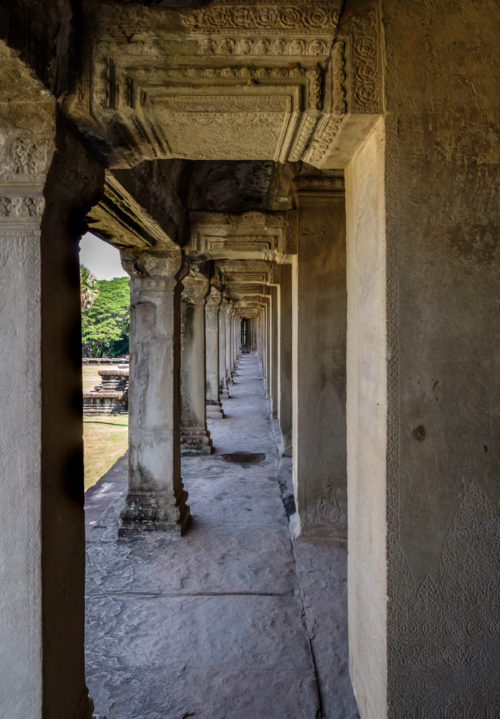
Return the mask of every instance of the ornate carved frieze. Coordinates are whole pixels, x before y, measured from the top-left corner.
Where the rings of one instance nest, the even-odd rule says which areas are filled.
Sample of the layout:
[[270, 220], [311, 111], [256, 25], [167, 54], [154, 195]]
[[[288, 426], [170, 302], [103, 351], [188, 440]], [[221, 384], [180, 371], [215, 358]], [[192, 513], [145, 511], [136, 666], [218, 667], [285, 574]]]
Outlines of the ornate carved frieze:
[[224, 4], [218, 3], [206, 8], [197, 9], [181, 14], [182, 23], [184, 27], [192, 31], [213, 32], [220, 32], [229, 30], [254, 31], [289, 31], [298, 30], [303, 33], [314, 33], [327, 30], [334, 31], [337, 26], [342, 2], [339, 0], [332, 2], [320, 4], [306, 2], [298, 3], [292, 3], [258, 4], [254, 3], [240, 4]]
[[367, 12], [352, 17], [348, 25], [351, 45], [351, 53], [349, 78], [351, 85], [350, 112], [380, 112], [380, 92], [379, 51], [377, 11], [374, 7]]
[[227, 56], [244, 57], [248, 56], [261, 57], [293, 57], [306, 56], [325, 59], [330, 50], [331, 40], [319, 38], [311, 38], [296, 37], [292, 38], [280, 37], [203, 37], [198, 40], [197, 53], [201, 57], [218, 56]]
[[325, 115], [320, 121], [316, 132], [304, 159], [310, 164], [315, 165], [321, 161], [329, 149], [336, 136], [338, 135], [345, 119], [343, 116], [339, 117], [330, 115]]

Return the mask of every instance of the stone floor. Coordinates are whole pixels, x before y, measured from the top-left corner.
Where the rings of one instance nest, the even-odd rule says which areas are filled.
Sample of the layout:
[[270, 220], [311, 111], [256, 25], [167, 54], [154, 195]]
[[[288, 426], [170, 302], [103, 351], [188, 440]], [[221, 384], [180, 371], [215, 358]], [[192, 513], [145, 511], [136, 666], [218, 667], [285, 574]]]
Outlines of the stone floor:
[[286, 474], [274, 443], [269, 408], [256, 355], [243, 355], [230, 398], [224, 402], [225, 419], [211, 421], [210, 428], [217, 453], [211, 456], [184, 458], [182, 470], [194, 524], [186, 536], [178, 539], [154, 534], [134, 541], [117, 539], [117, 516], [126, 486], [126, 462], [123, 457], [87, 497], [88, 546], [87, 583], [87, 682], [98, 713], [110, 719], [244, 719], [349, 719], [357, 716], [347, 670], [346, 601], [346, 550], [342, 545], [291, 540], [278, 479]]

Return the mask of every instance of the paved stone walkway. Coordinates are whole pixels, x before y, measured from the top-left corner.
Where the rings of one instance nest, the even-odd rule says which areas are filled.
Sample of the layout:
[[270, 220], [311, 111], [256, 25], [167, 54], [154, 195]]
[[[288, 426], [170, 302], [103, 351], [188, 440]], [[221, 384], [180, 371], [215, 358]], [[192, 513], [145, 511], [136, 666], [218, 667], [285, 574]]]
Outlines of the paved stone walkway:
[[[223, 404], [227, 419], [211, 421], [210, 428], [217, 452], [211, 457], [183, 458], [182, 470], [194, 524], [185, 537], [177, 539], [154, 533], [136, 540], [117, 540], [117, 518], [126, 484], [126, 462], [121, 459], [88, 498], [87, 623], [87, 681], [97, 712], [110, 719], [320, 719], [350, 719], [357, 716], [348, 678], [345, 621], [345, 547], [291, 540], [278, 482], [279, 459], [273, 439], [269, 408], [256, 355], [243, 355], [230, 398]], [[261, 456], [237, 456], [242, 452]]]

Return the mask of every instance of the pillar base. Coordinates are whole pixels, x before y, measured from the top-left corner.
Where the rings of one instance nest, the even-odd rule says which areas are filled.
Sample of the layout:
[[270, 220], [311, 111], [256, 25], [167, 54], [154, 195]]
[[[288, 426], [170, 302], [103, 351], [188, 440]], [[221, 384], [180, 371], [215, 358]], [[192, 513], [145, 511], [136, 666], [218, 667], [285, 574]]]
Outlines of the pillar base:
[[207, 419], [222, 419], [225, 417], [221, 403], [219, 401], [215, 403], [210, 403], [206, 405], [206, 413]]
[[213, 446], [209, 431], [201, 427], [187, 427], [181, 429], [181, 454], [184, 456], [207, 454], [208, 455], [214, 452]]
[[186, 503], [188, 494], [182, 487], [182, 482], [180, 488], [174, 492], [161, 491], [157, 492], [129, 492], [126, 499], [126, 506], [120, 511], [120, 525], [118, 531], [118, 537], [136, 536], [145, 532], [154, 531], [162, 531], [181, 536], [188, 529], [191, 519], [189, 507]]
[[223, 399], [229, 399], [230, 397], [228, 386], [226, 384], [222, 386], [220, 390], [220, 398]]

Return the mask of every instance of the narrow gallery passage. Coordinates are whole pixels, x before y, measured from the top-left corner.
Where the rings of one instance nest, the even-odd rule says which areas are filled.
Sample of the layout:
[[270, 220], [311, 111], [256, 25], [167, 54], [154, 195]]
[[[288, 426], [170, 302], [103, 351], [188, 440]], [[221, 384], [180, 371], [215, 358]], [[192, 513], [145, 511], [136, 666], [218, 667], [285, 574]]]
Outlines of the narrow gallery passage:
[[[277, 450], [257, 354], [244, 354], [224, 406], [225, 418], [208, 422], [216, 453], [208, 456], [182, 458], [182, 473], [194, 524], [182, 539], [155, 532], [136, 539], [117, 539], [118, 517], [126, 489], [126, 463], [122, 459], [89, 496], [87, 558], [87, 682], [98, 715], [112, 719], [308, 719], [357, 717], [347, 670], [345, 547], [291, 540], [284, 501], [287, 469]], [[105, 509], [106, 495], [112, 500]]]

